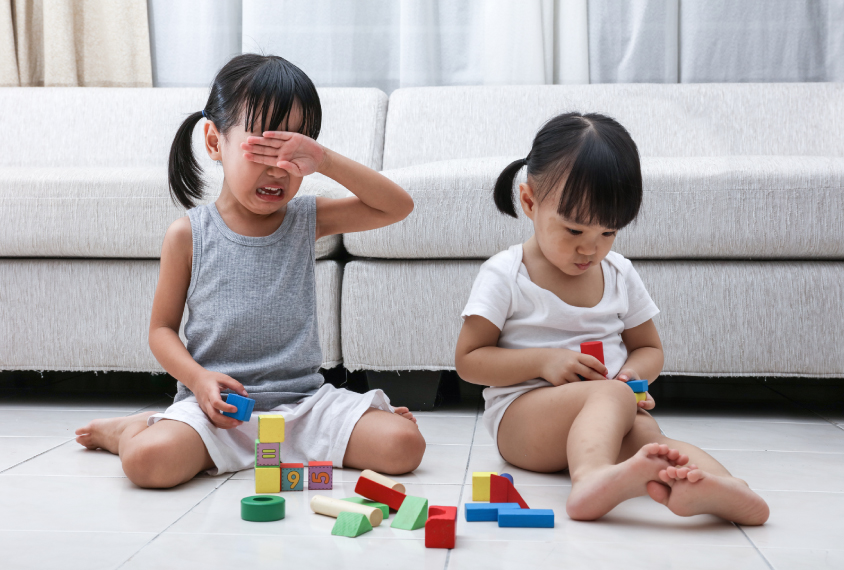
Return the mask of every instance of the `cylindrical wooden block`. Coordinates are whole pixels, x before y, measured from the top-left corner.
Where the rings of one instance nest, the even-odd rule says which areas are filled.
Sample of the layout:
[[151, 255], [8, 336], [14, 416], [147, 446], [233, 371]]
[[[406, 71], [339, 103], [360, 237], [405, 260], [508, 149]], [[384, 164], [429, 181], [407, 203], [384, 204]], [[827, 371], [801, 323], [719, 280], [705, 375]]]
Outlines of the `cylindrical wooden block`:
[[383, 513], [380, 509], [329, 497], [317, 495], [310, 500], [310, 506], [315, 513], [337, 518], [341, 512], [348, 512], [359, 513], [365, 515], [373, 527], [379, 526], [383, 519]]
[[373, 471], [367, 469], [362, 471], [361, 476], [403, 494], [406, 494], [406, 490], [404, 485], [392, 480], [385, 476]]

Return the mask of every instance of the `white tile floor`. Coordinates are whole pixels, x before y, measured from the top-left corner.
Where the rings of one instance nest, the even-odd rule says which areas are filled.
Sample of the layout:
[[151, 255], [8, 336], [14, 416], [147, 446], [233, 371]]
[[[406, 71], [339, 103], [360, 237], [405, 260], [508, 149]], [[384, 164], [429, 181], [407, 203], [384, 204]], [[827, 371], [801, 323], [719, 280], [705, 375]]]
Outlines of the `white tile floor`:
[[[569, 521], [563, 508], [571, 484], [566, 474], [539, 475], [504, 464], [479, 420], [477, 403], [470, 402], [441, 411], [419, 414], [419, 424], [430, 446], [418, 471], [400, 478], [412, 494], [429, 498], [429, 504], [460, 505], [471, 499], [471, 470], [510, 472], [529, 505], [554, 509], [557, 516], [554, 529], [500, 529], [493, 523], [467, 523], [459, 513], [456, 550], [426, 550], [423, 531], [399, 531], [384, 525], [355, 540], [329, 535], [334, 520], [313, 514], [308, 507], [309, 492], [286, 493], [287, 519], [272, 523], [248, 523], [239, 518], [239, 499], [254, 493], [251, 470], [217, 477], [200, 477], [176, 489], [161, 491], [140, 490], [125, 479], [118, 459], [106, 453], [85, 451], [72, 440], [73, 429], [89, 419], [131, 413], [160, 403], [159, 399], [7, 398], [0, 402], [0, 569], [175, 568], [269, 568], [292, 567], [381, 568], [529, 568], [541, 566], [575, 568], [760, 568], [844, 568], [844, 410], [843, 397], [821, 381], [795, 380], [773, 384], [756, 381], [702, 381], [682, 384], [665, 383], [661, 401], [671, 403], [655, 411], [666, 434], [702, 446], [765, 497], [771, 507], [771, 521], [759, 528], [740, 527], [708, 516], [681, 519], [645, 497], [627, 502], [596, 523]], [[357, 471], [336, 470], [333, 497], [352, 496]]]

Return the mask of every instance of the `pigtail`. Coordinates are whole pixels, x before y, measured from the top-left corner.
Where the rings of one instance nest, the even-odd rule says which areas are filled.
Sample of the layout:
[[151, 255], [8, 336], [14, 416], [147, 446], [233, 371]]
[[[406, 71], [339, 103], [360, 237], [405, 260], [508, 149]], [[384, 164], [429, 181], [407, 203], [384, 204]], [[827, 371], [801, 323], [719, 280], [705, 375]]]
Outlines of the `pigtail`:
[[493, 195], [495, 204], [499, 211], [514, 218], [518, 218], [515, 208], [513, 196], [513, 185], [516, 175], [527, 163], [526, 159], [519, 159], [509, 164], [499, 175], [495, 184]]
[[196, 201], [203, 198], [204, 182], [202, 178], [202, 170], [193, 153], [192, 134], [196, 125], [203, 116], [203, 112], [199, 111], [188, 116], [178, 129], [170, 150], [168, 165], [168, 180], [171, 197], [173, 201], [189, 209], [196, 205]]

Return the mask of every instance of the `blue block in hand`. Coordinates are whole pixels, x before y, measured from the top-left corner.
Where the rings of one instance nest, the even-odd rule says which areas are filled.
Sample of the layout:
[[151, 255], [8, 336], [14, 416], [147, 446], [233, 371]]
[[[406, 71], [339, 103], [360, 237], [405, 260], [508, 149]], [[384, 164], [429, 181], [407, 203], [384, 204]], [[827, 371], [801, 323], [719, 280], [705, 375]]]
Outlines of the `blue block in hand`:
[[550, 509], [503, 509], [499, 511], [498, 521], [499, 527], [545, 528], [554, 528], [554, 512]]
[[648, 391], [648, 380], [632, 380], [625, 383], [636, 393], [642, 393]]
[[500, 510], [505, 509], [520, 509], [519, 503], [487, 503], [465, 503], [465, 515], [467, 522], [490, 521], [494, 521], [498, 520]]
[[255, 400], [241, 396], [237, 394], [231, 393], [232, 394], [227, 394], [226, 403], [236, 406], [238, 409], [237, 413], [223, 412], [223, 415], [242, 421], [247, 422], [249, 421], [255, 404]]

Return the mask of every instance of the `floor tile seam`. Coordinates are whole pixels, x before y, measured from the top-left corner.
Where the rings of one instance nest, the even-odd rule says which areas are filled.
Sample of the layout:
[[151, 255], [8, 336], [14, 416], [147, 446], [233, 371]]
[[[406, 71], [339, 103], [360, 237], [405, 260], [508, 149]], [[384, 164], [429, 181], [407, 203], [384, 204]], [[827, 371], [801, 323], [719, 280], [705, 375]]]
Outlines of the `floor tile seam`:
[[700, 449], [707, 451], [724, 451], [747, 452], [759, 452], [782, 453], [807, 453], [829, 455], [844, 455], [844, 451], [839, 452], [837, 451], [800, 450], [768, 449], [736, 448], [719, 448], [701, 447]]
[[159, 537], [188, 514], [197, 506], [214, 493], [226, 482], [232, 478], [228, 477], [218, 485], [216, 485], [193, 505], [168, 525], [140, 547], [120, 564], [114, 568], [117, 570], [121, 568], [135, 556], [139, 554], [144, 549], [155, 541]]
[[779, 424], [794, 425], [817, 426], [825, 426], [831, 423], [835, 425], [832, 421], [822, 417], [811, 421], [762, 420], [750, 419], [724, 418], [696, 418], [674, 417], [669, 418], [653, 416], [658, 422], [669, 423], [673, 421], [682, 422], [716, 422], [721, 423], [728, 422], [758, 424]]
[[[665, 544], [658, 542], [644, 542], [639, 539], [629, 540], [596, 540], [588, 538], [583, 538], [578, 536], [565, 539], [558, 539], [547, 540], [527, 538], [523, 539], [521, 538], [507, 539], [508, 542], [558, 544], [567, 543], [605, 545], [622, 545], [635, 546]], [[743, 549], [754, 549], [753, 545], [747, 544], [728, 544], [709, 542], [673, 542], [668, 546], [675, 547], [717, 547]], [[504, 542], [499, 538], [480, 538], [460, 535], [461, 541], [476, 542]], [[490, 528], [500, 528], [497, 525]], [[478, 524], [473, 522], [468, 524]]]
[[821, 550], [825, 551], [838, 552], [844, 553], [844, 548], [836, 548], [820, 547], [816, 548], [796, 547], [782, 547], [768, 546], [764, 546], [759, 549], [770, 550], [789, 550], [810, 551]]
[[825, 417], [809, 406], [791, 397], [764, 383], [757, 381], [768, 389], [779, 395], [798, 407], [802, 408], [810, 413], [831, 424], [836, 427], [840, 427], [835, 422]]
[[65, 445], [70, 442], [75, 441], [75, 438], [69, 438], [69, 439], [47, 449], [35, 455], [15, 464], [8, 467], [4, 469], [0, 470], [0, 475], [4, 475], [7, 471], [32, 460], [53, 450]]
[[732, 524], [739, 530], [746, 539], [768, 567], [771, 570], [776, 570], [775, 568], [750, 537], [744, 530], [741, 525], [733, 522]]
[[[257, 532], [259, 533], [237, 533], [215, 532], [197, 532], [175, 531], [168, 531], [166, 536], [200, 536], [255, 537], [290, 538], [323, 538], [329, 540], [333, 540], [332, 535], [323, 533], [286, 535], [281, 534]], [[424, 533], [419, 536], [410, 536], [404, 537], [396, 536], [366, 535], [366, 539], [387, 540], [403, 540], [424, 541]], [[383, 528], [392, 528], [386, 524], [382, 524], [372, 529]], [[407, 532], [419, 532], [420, 528], [415, 531], [404, 531]]]
[[129, 409], [120, 409], [100, 408], [96, 409], [86, 408], [77, 409], [59, 408], [51, 408], [47, 407], [35, 408], [7, 407], [0, 407], [0, 412], [22, 411], [29, 412], [54, 413], [60, 412], [63, 413], [69, 413], [84, 412], [88, 413], [93, 412], [98, 412], [121, 414], [127, 413], [130, 414], [134, 414], [144, 409], [144, 408], [137, 410], [135, 408]]

